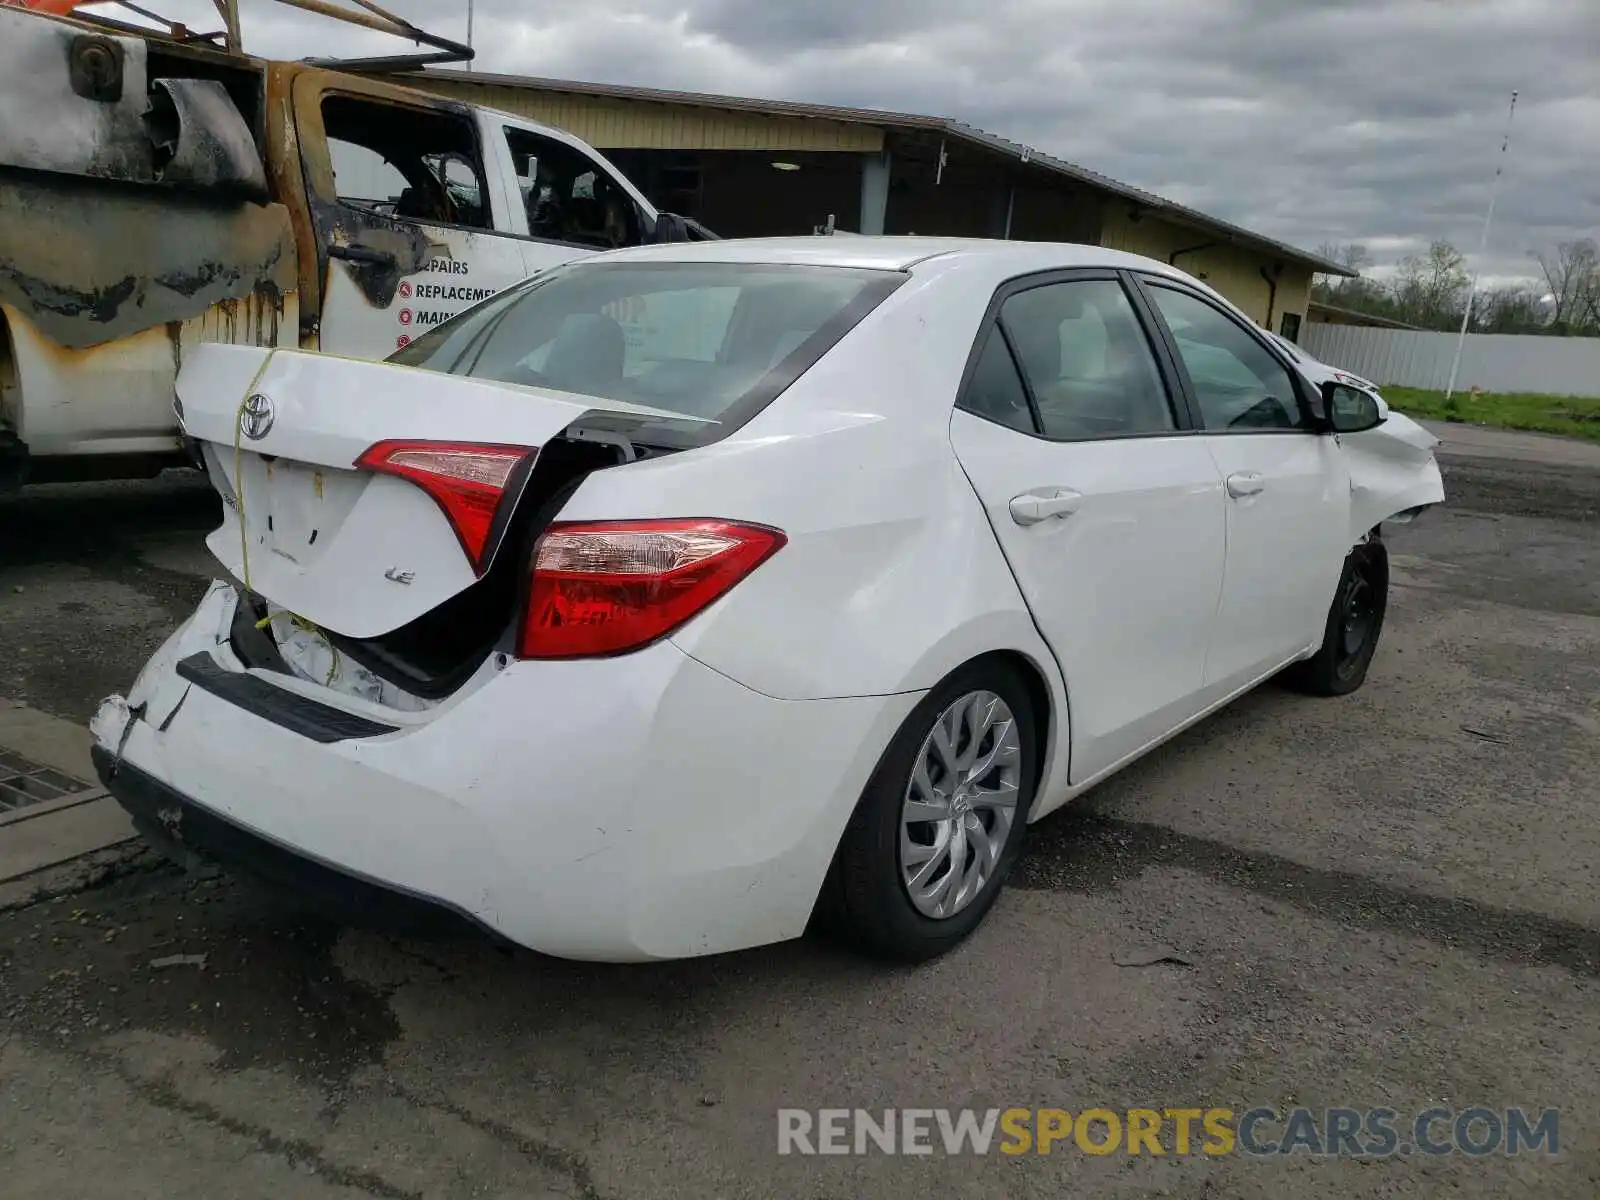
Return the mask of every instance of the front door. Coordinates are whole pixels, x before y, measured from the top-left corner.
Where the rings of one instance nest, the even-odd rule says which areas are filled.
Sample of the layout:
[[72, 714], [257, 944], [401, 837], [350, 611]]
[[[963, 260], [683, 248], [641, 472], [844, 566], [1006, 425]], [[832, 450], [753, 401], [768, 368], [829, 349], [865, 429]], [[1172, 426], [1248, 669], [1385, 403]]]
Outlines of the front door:
[[985, 509], [1030, 610], [1062, 669], [1068, 691], [1073, 783], [1099, 775], [1199, 712], [1206, 649], [1221, 587], [1225, 548], [1225, 511], [1220, 478], [1202, 440], [1185, 430], [1186, 411], [1171, 401], [1177, 391], [1152, 352], [1146, 328], [1115, 274], [1079, 273], [1008, 286], [952, 420], [953, 446]]
[[1346, 465], [1332, 436], [1319, 432], [1300, 388], [1264, 338], [1200, 294], [1146, 278], [1146, 293], [1163, 319], [1189, 382], [1204, 432], [1202, 440], [1222, 477], [1227, 500], [1228, 549], [1222, 596], [1205, 672], [1208, 691], [1223, 695], [1257, 679], [1320, 640], [1348, 545], [1350, 491]]
[[368, 359], [382, 359], [418, 335], [529, 274], [522, 243], [511, 226], [509, 205], [486, 165], [477, 123], [456, 106], [436, 105], [380, 83], [308, 71], [294, 81], [295, 112], [310, 207], [323, 261], [318, 346], [326, 352]]

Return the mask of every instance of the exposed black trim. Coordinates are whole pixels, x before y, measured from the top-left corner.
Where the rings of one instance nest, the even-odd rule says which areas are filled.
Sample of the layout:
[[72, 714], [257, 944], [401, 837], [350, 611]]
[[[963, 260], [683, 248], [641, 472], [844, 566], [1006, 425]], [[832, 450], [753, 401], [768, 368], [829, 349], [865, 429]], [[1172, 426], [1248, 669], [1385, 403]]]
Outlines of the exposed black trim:
[[268, 615], [268, 608], [255, 596], [240, 595], [236, 603], [230, 627], [230, 646], [242, 663], [251, 668], [267, 670], [286, 675], [293, 675], [272, 634], [260, 624]]
[[[1033, 431], [1011, 429], [1042, 441], [1067, 444], [1181, 436], [1198, 431], [1198, 422], [1171, 362], [1143, 297], [1129, 273], [1111, 268], [1096, 267], [1047, 270], [1014, 277], [999, 285], [980, 323], [960, 380], [955, 407], [983, 420], [992, 419], [967, 407], [965, 400], [991, 329], [999, 331], [1025, 391], [1035, 426]], [[1119, 283], [1145, 336], [1147, 348], [1157, 367], [1175, 426], [1169, 429], [1065, 438], [1046, 434], [1033, 387], [1021, 365], [1012, 342], [999, 315], [1006, 300], [1021, 292], [1063, 283], [1095, 281]]]
[[[1034, 387], [1023, 368], [1019, 354], [1010, 333], [1004, 324], [997, 319], [991, 328], [989, 337], [998, 336], [1023, 391], [1033, 428], [1031, 432], [1041, 438], [1045, 438], [1043, 417]], [[987, 346], [986, 341], [977, 353], [979, 360]]]
[[242, 827], [96, 745], [91, 751], [97, 775], [119, 805], [129, 813], [140, 833], [166, 856], [188, 867], [194, 858], [214, 862], [277, 887], [318, 901], [340, 922], [449, 935], [471, 930], [504, 944], [507, 940], [470, 914], [451, 904], [341, 868]]
[[526, 489], [542, 448], [534, 448], [516, 461], [509, 474], [500, 500], [493, 515], [483, 549], [473, 566], [480, 579], [491, 569], [504, 541], [514, 513]]
[[[907, 271], [879, 271], [876, 278], [870, 278], [850, 304], [821, 326], [805, 341], [775, 366], [751, 389], [720, 414], [711, 428], [715, 436], [703, 438], [703, 444], [719, 440], [731, 434], [756, 417], [832, 349], [839, 341], [911, 278]], [[627, 263], [631, 268], [641, 264]]]
[[1155, 358], [1162, 368], [1162, 374], [1176, 410], [1181, 410], [1181, 422], [1191, 432], [1205, 432], [1205, 421], [1202, 417], [1182, 361], [1178, 356], [1178, 348], [1166, 331], [1166, 323], [1131, 270], [1124, 270], [1123, 284], [1133, 300], [1133, 311], [1137, 312], [1146, 337], [1155, 351]]
[[[513, 502], [502, 501], [500, 513], [505, 515], [499, 550], [488, 571], [467, 588], [407, 624], [378, 637], [359, 639], [324, 630], [335, 649], [379, 677], [420, 698], [438, 700], [450, 696], [474, 676], [493, 652], [514, 653], [531, 577], [532, 549], [536, 539], [590, 473], [615, 464], [614, 449], [599, 443], [572, 443], [559, 438], [546, 443], [537, 456], [528, 458], [529, 468]], [[443, 662], [421, 656], [448, 644], [459, 648]]]
[[272, 723], [316, 742], [324, 744], [394, 732], [397, 728], [346, 712], [277, 686], [257, 676], [225, 669], [208, 654], [201, 652], [180, 661], [175, 668], [178, 675], [219, 698]]
[[1188, 386], [1181, 362], [1175, 354], [1175, 345], [1166, 335], [1164, 323], [1132, 271], [1119, 271], [1120, 278], [1155, 357], [1169, 396], [1169, 402], [1180, 425], [1190, 432], [1203, 432], [1204, 422], [1193, 395]]
[[[1301, 434], [1319, 434], [1325, 432], [1317, 418], [1315, 400], [1310, 394], [1309, 385], [1283, 348], [1251, 324], [1218, 305], [1215, 299], [1201, 290], [1169, 276], [1130, 272], [1128, 281], [1142, 296], [1149, 311], [1156, 320], [1160, 337], [1177, 371], [1198, 431], [1233, 436]], [[1270, 358], [1285, 369], [1302, 415], [1311, 424], [1293, 428], [1210, 428], [1205, 425], [1195, 390], [1175, 338], [1151, 293], [1154, 287], [1186, 295], [1206, 305], [1231, 322], [1264, 349]]]

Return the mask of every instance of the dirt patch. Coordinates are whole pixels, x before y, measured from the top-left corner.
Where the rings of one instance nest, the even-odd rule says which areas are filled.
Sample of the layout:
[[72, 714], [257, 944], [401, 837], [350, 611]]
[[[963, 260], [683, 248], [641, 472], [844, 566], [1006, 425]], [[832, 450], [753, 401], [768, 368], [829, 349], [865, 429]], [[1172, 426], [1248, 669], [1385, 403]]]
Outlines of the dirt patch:
[[239, 885], [219, 875], [185, 876], [176, 867], [152, 866], [87, 892], [0, 914], [0, 1015], [4, 1023], [63, 1049], [92, 1044], [106, 1034], [128, 1028], [197, 1036], [220, 1049], [219, 1068], [280, 1067], [326, 1084], [338, 1084], [360, 1066], [376, 1061], [399, 1030], [382, 994], [346, 978], [330, 955], [339, 928], [273, 895]]

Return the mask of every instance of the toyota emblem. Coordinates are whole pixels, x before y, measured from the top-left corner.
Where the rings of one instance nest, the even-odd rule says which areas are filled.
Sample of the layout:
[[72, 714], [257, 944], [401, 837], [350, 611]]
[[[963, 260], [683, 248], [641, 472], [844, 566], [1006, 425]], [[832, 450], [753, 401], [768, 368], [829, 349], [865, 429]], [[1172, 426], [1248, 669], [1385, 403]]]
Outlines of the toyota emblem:
[[262, 393], [252, 393], [244, 402], [239, 413], [239, 422], [241, 430], [245, 436], [252, 440], [259, 440], [265, 437], [275, 422], [275, 410], [271, 398]]

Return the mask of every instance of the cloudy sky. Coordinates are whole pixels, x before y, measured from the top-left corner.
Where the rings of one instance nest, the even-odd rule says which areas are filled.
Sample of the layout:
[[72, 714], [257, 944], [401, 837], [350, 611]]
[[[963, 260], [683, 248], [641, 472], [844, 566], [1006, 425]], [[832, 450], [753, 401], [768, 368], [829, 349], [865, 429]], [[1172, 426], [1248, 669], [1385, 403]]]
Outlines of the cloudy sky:
[[[1600, 0], [809, 0], [536, 0], [475, 0], [477, 69], [921, 112], [954, 117], [1310, 250], [1325, 242], [1363, 242], [1384, 265], [1441, 237], [1474, 254], [1512, 88], [1520, 92], [1484, 277], [1497, 280], [1537, 274], [1528, 252], [1577, 236], [1600, 236]], [[404, 47], [264, 0], [242, 0], [245, 45], [255, 53], [289, 57]], [[390, 0], [389, 7], [426, 28], [465, 40], [467, 0]], [[205, 0], [144, 0], [146, 6], [211, 27]]]

